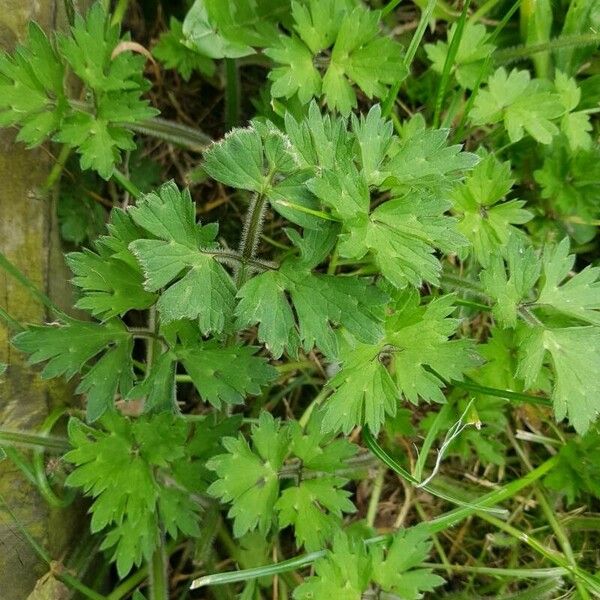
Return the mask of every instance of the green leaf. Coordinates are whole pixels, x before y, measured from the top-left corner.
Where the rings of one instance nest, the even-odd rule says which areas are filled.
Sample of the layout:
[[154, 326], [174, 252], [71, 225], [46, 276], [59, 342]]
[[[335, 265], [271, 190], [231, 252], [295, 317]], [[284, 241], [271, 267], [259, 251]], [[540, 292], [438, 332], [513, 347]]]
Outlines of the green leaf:
[[132, 388], [127, 396], [127, 400], [139, 399], [143, 399], [143, 409], [144, 413], [169, 411], [173, 412], [177, 412], [175, 375], [176, 369], [176, 363], [175, 358], [172, 352], [166, 351], [159, 355], [147, 371], [145, 379]]
[[321, 548], [339, 529], [343, 513], [350, 513], [356, 510], [353, 504], [349, 499], [350, 492], [337, 489], [348, 481], [338, 477], [324, 477], [302, 481], [299, 485], [285, 489], [274, 507], [278, 514], [280, 528], [293, 525], [297, 544], [305, 547], [307, 551], [315, 551]]
[[213, 144], [205, 151], [203, 167], [210, 177], [232, 187], [263, 193], [268, 192], [272, 186], [273, 178], [276, 173], [289, 174], [297, 168], [296, 158], [290, 147], [289, 142], [285, 136], [273, 126], [255, 123], [248, 129], [233, 129], [219, 142]]
[[214, 258], [217, 248], [215, 242], [216, 228], [210, 225], [202, 227], [195, 222], [195, 208], [188, 191], [180, 192], [173, 182], [165, 183], [157, 192], [147, 194], [129, 211], [135, 223], [159, 239], [134, 240], [129, 246], [141, 265], [145, 276], [145, 289], [152, 292], [172, 284], [161, 294], [156, 306], [164, 324], [181, 319], [198, 319], [201, 331], [206, 334], [210, 332], [220, 333], [225, 327], [226, 322], [233, 309], [234, 301], [234, 286], [230, 276]]
[[[118, 42], [119, 35], [117, 27], [109, 27], [107, 16], [101, 3], [94, 3], [85, 17], [78, 14], [71, 29], [71, 36], [61, 35], [59, 39], [59, 46], [62, 56], [66, 59], [77, 76], [88, 84], [91, 88], [101, 90], [106, 82], [106, 71], [110, 64], [110, 54]], [[125, 89], [119, 87], [126, 82], [111, 80], [111, 86], [119, 86], [115, 89]]]
[[101, 96], [110, 92], [136, 90], [141, 92], [147, 85], [142, 75], [145, 60], [142, 56], [127, 52], [122, 52], [113, 57], [112, 53], [120, 40], [119, 27], [110, 25], [101, 2], [95, 2], [84, 18], [77, 13], [69, 35], [62, 34], [58, 35], [58, 45], [60, 53], [69, 64], [73, 71], [84, 83]]
[[528, 71], [512, 70], [509, 75], [502, 66], [489, 78], [487, 88], [480, 91], [475, 101], [470, 117], [474, 125], [494, 124], [503, 121], [510, 140], [517, 143], [526, 133], [542, 144], [550, 144], [559, 130], [553, 121], [562, 116], [565, 111], [559, 95], [544, 89], [537, 80], [531, 80]]
[[42, 372], [42, 378], [53, 378], [63, 375], [69, 379], [81, 370], [86, 363], [97, 354], [112, 344], [126, 342], [130, 339], [130, 334], [120, 320], [115, 320], [102, 324], [72, 320], [64, 324], [30, 326], [27, 330], [16, 335], [12, 341], [13, 345], [20, 350], [30, 354], [29, 363], [34, 364], [49, 361]]
[[177, 350], [177, 356], [191, 377], [196, 388], [204, 400], [209, 402], [216, 408], [220, 408], [223, 402], [232, 405], [243, 403], [247, 395], [259, 395], [262, 387], [277, 377], [277, 373], [274, 368], [270, 366], [264, 358], [254, 356], [257, 349], [249, 346], [234, 346], [222, 347], [210, 342], [206, 342], [189, 347]]
[[566, 417], [580, 435], [585, 434], [600, 412], [600, 380], [590, 375], [598, 372], [600, 368], [600, 329], [592, 326], [581, 327], [551, 328], [533, 327], [522, 331], [519, 347], [519, 365], [517, 376], [522, 377], [528, 389], [534, 386], [546, 356], [550, 356], [555, 379], [552, 396], [556, 418], [560, 421]]
[[317, 103], [313, 101], [309, 106], [307, 118], [297, 120], [289, 113], [285, 115], [285, 124], [286, 132], [292, 143], [293, 148], [297, 151], [300, 167], [312, 170], [316, 167], [333, 169], [342, 163], [346, 163], [352, 160], [352, 154], [353, 139], [348, 134], [345, 119], [334, 117], [326, 113], [322, 113]]
[[491, 153], [483, 159], [471, 172], [464, 183], [454, 190], [453, 201], [455, 211], [459, 216], [458, 229], [472, 244], [473, 252], [479, 263], [485, 266], [494, 254], [504, 252], [510, 236], [518, 233], [514, 226], [528, 222], [533, 218], [533, 214], [523, 208], [526, 202], [519, 200], [501, 202], [510, 191], [514, 182], [511, 176], [510, 162], [501, 162]]
[[102, 252], [96, 253], [86, 249], [82, 252], [66, 254], [67, 263], [75, 275], [73, 282], [85, 295], [75, 303], [75, 307], [87, 310], [94, 316], [105, 319], [123, 315], [130, 310], [143, 310], [154, 304], [157, 296], [143, 289], [143, 276], [139, 270], [124, 262]]
[[[391, 124], [382, 120], [380, 109], [376, 106], [362, 122], [354, 118], [351, 133], [344, 120], [321, 116], [316, 106], [311, 104], [308, 121], [300, 124], [290, 119], [286, 122], [287, 132], [295, 148], [316, 174], [305, 184], [322, 204], [330, 208], [333, 216], [343, 224], [338, 248], [340, 256], [358, 261], [368, 255], [380, 272], [395, 286], [400, 288], [409, 283], [419, 288], [423, 281], [437, 283], [441, 267], [440, 260], [433, 254], [438, 249], [445, 252], [455, 252], [468, 243], [456, 229], [455, 220], [444, 214], [450, 206], [446, 199], [448, 193], [467, 170], [479, 161], [476, 155], [461, 151], [460, 145], [446, 146], [448, 130], [429, 131], [417, 126], [402, 141], [392, 135]], [[378, 202], [376, 208], [370, 212], [371, 199]], [[384, 192], [387, 197], [378, 201]]]
[[30, 146], [36, 146], [52, 135], [60, 126], [67, 108], [63, 86], [64, 68], [60, 59], [44, 32], [36, 23], [30, 23], [27, 42], [16, 47], [13, 57], [0, 51], [0, 126], [18, 125], [22, 128], [17, 138]]
[[[119, 161], [121, 150], [135, 150], [132, 133], [121, 123], [138, 121], [157, 114], [140, 95], [150, 86], [143, 77], [144, 57], [128, 52], [119, 52], [113, 58], [113, 51], [120, 41], [118, 28], [110, 26], [101, 3], [96, 1], [85, 17], [76, 15], [69, 34], [56, 34], [58, 53], [38, 26], [31, 23], [27, 43], [17, 47], [13, 56], [0, 55], [0, 126], [18, 125], [22, 128], [16, 138], [33, 146], [49, 138], [75, 147], [81, 156], [80, 163], [82, 169], [95, 169], [105, 180], [111, 176], [115, 163]], [[64, 92], [65, 70], [66, 65], [82, 80], [86, 92], [93, 97], [89, 108], [71, 107]]]
[[290, 449], [293, 454], [302, 461], [303, 468], [326, 473], [334, 473], [348, 459], [355, 455], [358, 448], [344, 438], [334, 439], [335, 435], [322, 431], [322, 411], [313, 411], [307, 426], [303, 429], [297, 421], [288, 421], [287, 425], [290, 432]]
[[292, 13], [294, 20], [294, 28], [298, 34], [313, 54], [317, 54], [331, 46], [335, 41], [339, 28], [340, 22], [347, 9], [348, 3], [344, 0], [308, 0], [304, 2], [292, 2]]
[[215, 63], [209, 58], [201, 54], [184, 43], [184, 37], [182, 23], [172, 16], [169, 22], [169, 30], [161, 35], [158, 41], [152, 50], [153, 55], [164, 64], [166, 68], [177, 70], [185, 81], [189, 81], [193, 72], [197, 71], [209, 77], [213, 75], [215, 71]]
[[278, 358], [286, 351], [293, 356], [296, 355], [299, 342], [299, 337], [296, 327], [295, 318], [290, 305], [285, 295], [285, 290], [280, 273], [273, 271], [269, 271], [249, 279], [242, 287], [238, 293], [239, 302], [235, 310], [238, 329], [258, 324], [258, 338], [260, 342], [264, 343], [274, 358]]
[[569, 506], [586, 493], [600, 499], [600, 462], [598, 458], [600, 450], [600, 436], [597, 431], [590, 431], [583, 438], [575, 437], [562, 446], [558, 454], [558, 463], [550, 473], [544, 479], [545, 485], [559, 493], [565, 495]]
[[57, 209], [61, 238], [78, 246], [88, 240], [93, 240], [105, 229], [105, 214], [101, 204], [77, 193], [79, 189], [70, 189], [66, 186], [61, 185]]
[[163, 468], [168, 473], [176, 461], [184, 461], [188, 426], [182, 419], [169, 414], [141, 417], [132, 422], [116, 413], [109, 413], [102, 420], [103, 429], [88, 427], [76, 419], [71, 419], [69, 426], [69, 438], [73, 448], [64, 458], [76, 466], [65, 482], [69, 486], [82, 488], [84, 494], [93, 497], [91, 529], [94, 533], [109, 528], [101, 549], [113, 549], [112, 559], [116, 562], [120, 577], [124, 578], [134, 565], [139, 566], [143, 560], [150, 560], [155, 547], [160, 543], [160, 531], [163, 527], [171, 537], [176, 538], [179, 531], [188, 536], [199, 535], [197, 506], [185, 490], [163, 485], [161, 477]]
[[543, 261], [543, 285], [536, 301], [536, 305], [548, 305], [560, 312], [594, 325], [600, 326], [600, 268], [588, 266], [582, 271], [568, 278], [575, 264], [575, 255], [569, 255], [569, 241], [566, 237], [555, 247], [544, 254]]
[[315, 575], [308, 578], [294, 590], [293, 599], [298, 600], [308, 600], [326, 598], [333, 598], [341, 600], [360, 600], [363, 593], [368, 587], [372, 572], [372, 565], [371, 558], [367, 553], [362, 540], [351, 540], [340, 530], [334, 537], [332, 550], [327, 551], [326, 557], [318, 559], [314, 564]]
[[589, 114], [583, 111], [578, 112], [572, 112], [564, 115], [561, 121], [561, 129], [568, 141], [570, 148], [574, 151], [581, 149], [588, 150], [592, 144], [591, 132], [593, 127], [590, 121]]
[[186, 44], [197, 52], [212, 59], [229, 58], [236, 58], [255, 53], [253, 49], [245, 43], [227, 38], [220, 32], [218, 26], [210, 16], [206, 4], [205, 0], [195, 0], [183, 23], [182, 30], [186, 40]]
[[107, 119], [97, 118], [88, 113], [74, 111], [65, 118], [60, 130], [53, 138], [56, 141], [76, 147], [80, 155], [80, 166], [82, 170], [92, 169], [105, 179], [109, 179], [113, 172], [114, 166], [119, 160], [121, 150], [134, 150], [136, 147], [131, 133], [121, 127], [112, 127]]
[[408, 190], [412, 189], [423, 188], [438, 192], [450, 189], [458, 181], [462, 178], [465, 172], [473, 168], [480, 160], [478, 156], [472, 153], [462, 151], [462, 145], [447, 145], [449, 129], [424, 129], [416, 120], [414, 129], [407, 134], [400, 140], [395, 143], [390, 153], [391, 157], [386, 169], [386, 173], [391, 179], [387, 182], [392, 187], [400, 187]]
[[542, 273], [540, 290], [535, 300], [530, 303], [532, 307], [548, 307], [563, 314], [594, 325], [600, 325], [600, 303], [598, 290], [600, 290], [600, 269], [596, 267], [588, 267], [567, 279], [575, 263], [575, 255], [569, 255], [569, 241], [567, 237], [555, 246], [547, 246], [541, 261], [531, 248], [525, 249], [514, 238], [509, 241], [507, 262], [508, 278], [502, 259], [496, 256], [490, 261], [489, 268], [483, 271], [480, 276], [486, 292], [496, 300], [493, 310], [496, 317], [507, 326], [515, 326], [517, 309], [529, 296]]
[[378, 206], [371, 214], [368, 221], [357, 221], [349, 227], [349, 232], [340, 237], [339, 251], [341, 256], [358, 260], [370, 252], [376, 265], [386, 279], [397, 288], [402, 288], [408, 283], [418, 288], [425, 281], [435, 284], [439, 281], [441, 266], [439, 259], [434, 254], [436, 246], [448, 251], [462, 247], [464, 243], [459, 235], [454, 231], [456, 221], [443, 215], [446, 205], [426, 197], [416, 195], [392, 199]]
[[209, 488], [207, 492], [223, 501], [232, 503], [228, 516], [234, 519], [233, 533], [237, 538], [257, 527], [264, 536], [270, 530], [273, 517], [273, 508], [279, 493], [279, 480], [278, 473], [287, 452], [288, 434], [286, 429], [282, 429], [269, 413], [262, 411], [258, 424], [252, 427], [251, 438], [253, 443], [252, 448], [242, 436], [235, 438], [228, 437], [223, 440], [223, 445], [228, 452], [214, 457], [208, 461], [207, 467], [216, 472], [218, 478]]
[[421, 307], [416, 292], [407, 292], [402, 295], [396, 304], [395, 311], [386, 320], [386, 335], [377, 345], [348, 344], [340, 354], [341, 370], [327, 383], [334, 391], [325, 405], [324, 430], [350, 432], [356, 425], [367, 424], [373, 432], [378, 432], [387, 415], [394, 416], [400, 399], [404, 397], [416, 405], [420, 399], [444, 403], [445, 399], [441, 389], [446, 381], [462, 378], [464, 372], [480, 362], [469, 340], [449, 340], [457, 329], [458, 321], [449, 317], [453, 309], [453, 296], [440, 297]]
[[434, 574], [430, 568], [416, 568], [426, 559], [430, 552], [432, 544], [429, 540], [429, 534], [426, 526], [419, 526], [402, 530], [395, 534], [390, 545], [385, 553], [380, 545], [372, 548], [373, 561], [374, 581], [381, 586], [383, 590], [394, 593], [407, 600], [417, 600], [423, 597], [423, 592], [433, 592], [434, 588], [443, 584], [445, 580]]
[[[239, 303], [236, 309], [239, 328], [259, 324], [258, 333], [259, 340], [264, 343], [276, 359], [285, 351], [295, 356], [300, 342], [307, 353], [315, 346], [328, 355], [334, 356], [337, 352], [337, 344], [333, 327], [341, 325], [359, 339], [366, 341], [376, 341], [381, 335], [379, 310], [385, 298], [378, 290], [359, 279], [343, 278], [312, 273], [297, 259], [291, 259], [283, 262], [278, 272], [267, 272], [252, 278], [238, 292]], [[286, 292], [289, 294], [295, 313], [286, 296]]]
[[29, 362], [33, 364], [48, 361], [41, 374], [43, 378], [54, 378], [63, 375], [68, 379], [84, 369], [85, 364], [101, 352], [106, 351], [100, 359], [86, 372], [77, 389], [78, 393], [87, 393], [87, 417], [90, 422], [98, 419], [105, 411], [113, 406], [114, 396], [118, 389], [124, 397], [129, 391], [133, 382], [133, 365], [131, 355], [133, 347], [132, 337], [121, 321], [115, 319], [102, 324], [71, 320], [61, 325], [31, 326], [13, 339], [13, 345], [20, 350], [30, 354]]
[[573, 112], [580, 102], [581, 92], [574, 78], [570, 78], [562, 72], [557, 71], [555, 77], [555, 86], [560, 98], [566, 112], [561, 121], [561, 129], [568, 141], [571, 150], [575, 151], [579, 149], [589, 149], [592, 141], [590, 134], [592, 127], [589, 116], [585, 111], [577, 112]]
[[70, 110], [53, 139], [74, 146], [81, 155], [80, 164], [82, 169], [95, 169], [105, 180], [111, 177], [115, 163], [120, 162], [120, 150], [135, 150], [132, 133], [118, 123], [133, 122], [154, 116], [158, 112], [148, 106], [148, 102], [141, 99], [141, 94], [150, 84], [143, 78], [144, 58], [131, 52], [120, 52], [113, 57], [113, 52], [120, 40], [118, 27], [110, 26], [101, 2], [93, 4], [86, 16], [76, 15], [69, 35], [61, 34], [57, 36], [58, 47], [61, 55], [74, 72], [93, 93], [94, 111]]
[[264, 47], [274, 42], [278, 36], [277, 22], [289, 13], [289, 2], [278, 0], [238, 0], [228, 3], [223, 3], [218, 0], [195, 0], [183, 23], [183, 33], [187, 39], [187, 44], [202, 54], [213, 59], [242, 57], [254, 53], [253, 47]]
[[367, 345], [358, 345], [350, 351], [341, 354], [342, 368], [327, 384], [334, 391], [325, 404], [325, 415], [322, 426], [325, 431], [343, 431], [346, 435], [357, 425], [366, 423], [373, 432], [378, 432], [387, 415], [395, 416], [400, 397], [396, 385], [385, 366], [380, 359], [380, 347]]
[[290, 98], [297, 94], [300, 101], [304, 104], [308, 103], [311, 99], [320, 96], [322, 83], [320, 74], [313, 62], [313, 55], [307, 46], [298, 37], [281, 37], [276, 46], [265, 50], [265, 54], [280, 66], [273, 68], [269, 73], [269, 78], [273, 83], [271, 87], [271, 95], [275, 98]]
[[117, 389], [125, 397], [133, 385], [133, 363], [132, 359], [133, 339], [119, 343], [105, 353], [91, 368], [82, 379], [76, 390], [77, 393], [86, 394], [86, 420], [93, 423], [112, 407]]
[[[466, 89], [473, 89], [478, 81], [486, 59], [496, 48], [488, 42], [488, 36], [484, 25], [467, 21], [463, 30], [451, 70], [459, 84]], [[454, 22], [447, 32], [447, 42], [438, 41], [434, 44], [425, 44], [424, 48], [432, 65], [433, 70], [440, 74], [443, 73], [449, 47], [456, 32], [457, 26]]]
[[426, 527], [419, 526], [406, 530], [402, 530], [395, 535], [388, 549], [384, 551], [380, 544], [373, 544], [367, 548], [361, 539], [353, 539], [340, 531], [335, 535], [332, 549], [328, 551], [324, 557], [317, 560], [314, 565], [315, 575], [308, 578], [294, 591], [294, 600], [305, 600], [327, 598], [334, 598], [344, 600], [360, 600], [370, 587], [371, 582], [379, 586], [380, 590], [408, 600], [417, 600], [423, 597], [422, 592], [429, 592], [443, 583], [443, 579], [432, 573], [431, 569], [415, 568], [429, 555], [431, 543], [427, 541], [428, 533]]
[[[295, 33], [288, 37], [281, 36], [264, 52], [277, 64], [268, 76], [273, 82], [271, 93], [274, 98], [284, 97], [289, 98], [297, 94], [300, 101], [305, 104], [323, 94], [329, 107], [347, 116], [356, 105], [356, 94], [351, 84], [355, 84], [370, 98], [384, 96], [390, 86], [402, 81], [408, 75], [403, 60], [402, 47], [390, 38], [381, 36], [379, 30], [380, 11], [368, 11], [362, 5], [352, 8], [351, 4], [338, 0], [327, 0], [319, 2], [312, 0], [304, 4], [292, 2]], [[330, 59], [324, 61], [320, 58], [331, 47]]]
[[528, 298], [540, 275], [540, 266], [539, 261], [532, 247], [524, 248], [522, 243], [513, 235], [509, 240], [506, 251], [506, 259], [497, 253], [489, 257], [487, 264], [487, 268], [480, 273], [480, 278], [486, 293], [494, 299], [493, 313], [498, 322], [507, 327], [515, 327], [517, 320], [518, 309], [524, 300]]
[[587, 243], [596, 236], [597, 228], [583, 223], [600, 217], [600, 208], [597, 202], [597, 198], [600, 191], [600, 153], [596, 147], [589, 151], [581, 150], [575, 153], [571, 152], [565, 145], [554, 144], [550, 154], [544, 158], [543, 166], [534, 172], [535, 181], [541, 186], [541, 196], [545, 199], [550, 200], [554, 211], [560, 216], [575, 216], [577, 220], [581, 220], [583, 224], [569, 223], [565, 222], [563, 235], [568, 234], [579, 243]]
[[347, 12], [341, 22], [336, 40], [332, 50], [331, 60], [323, 79], [323, 93], [329, 107], [346, 116], [356, 105], [356, 95], [349, 82], [355, 83], [369, 98], [385, 96], [389, 87], [403, 80], [408, 73], [404, 65], [402, 48], [395, 41], [379, 35], [378, 23], [380, 16], [379, 11], [369, 11], [357, 6], [353, 11]]
[[357, 118], [353, 113], [352, 118], [352, 129], [358, 143], [361, 169], [368, 185], [380, 185], [384, 180], [383, 164], [392, 146], [393, 132], [393, 122], [383, 119], [380, 105], [374, 105], [365, 116], [361, 115]]

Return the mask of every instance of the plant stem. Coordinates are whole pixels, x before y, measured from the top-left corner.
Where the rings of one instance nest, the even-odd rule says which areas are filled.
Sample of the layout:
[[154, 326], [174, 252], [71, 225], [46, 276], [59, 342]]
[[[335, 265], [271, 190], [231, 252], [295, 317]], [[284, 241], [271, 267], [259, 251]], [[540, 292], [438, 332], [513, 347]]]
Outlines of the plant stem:
[[401, 0], [390, 0], [382, 10], [381, 8], [381, 12], [382, 18], [391, 12], [400, 4]]
[[494, 54], [495, 61], [500, 64], [504, 64], [527, 57], [533, 54], [551, 51], [559, 49], [587, 46], [592, 46], [600, 44], [600, 34], [596, 33], [588, 33], [579, 35], [567, 36], [561, 36], [545, 42], [524, 46], [518, 46], [501, 50], [497, 50]]
[[0, 430], [0, 445], [21, 446], [31, 448], [43, 448], [60, 453], [68, 451], [71, 447], [67, 439], [53, 436], [46, 436], [34, 434], [27, 432], [18, 431]]
[[370, 528], [374, 526], [375, 520], [383, 486], [386, 469], [381, 466], [378, 470], [373, 486], [369, 503], [366, 519], [367, 524]]
[[600, 579], [577, 566], [572, 566], [566, 558], [561, 554], [545, 546], [536, 539], [521, 531], [513, 526], [490, 515], [477, 512], [477, 516], [488, 522], [512, 537], [523, 542], [545, 558], [560, 567], [568, 571], [574, 579], [583, 583], [592, 591], [596, 594], [600, 594]]
[[37, 486], [36, 476], [33, 470], [33, 468], [25, 457], [16, 448], [8, 446], [1, 447], [3, 454], [2, 458], [6, 457], [19, 469], [27, 480], [35, 487]]
[[552, 401], [545, 397], [541, 397], [514, 391], [499, 389], [481, 385], [480, 385], [468, 379], [464, 381], [452, 380], [451, 383], [453, 386], [467, 390], [478, 392], [491, 396], [532, 404], [546, 406], [552, 406]]
[[446, 403], [437, 414], [431, 426], [428, 431], [425, 439], [418, 454], [414, 470], [414, 476], [417, 481], [422, 481], [422, 475], [425, 464], [431, 448], [450, 409], [451, 403]]
[[485, 293], [483, 289], [478, 283], [471, 281], [450, 273], [443, 273], [440, 278], [440, 284], [446, 285], [477, 296], [487, 301], [490, 300], [489, 296]]
[[475, 23], [482, 18], [492, 10], [501, 0], [488, 0], [479, 7], [475, 11], [472, 15], [469, 20], [471, 23]]
[[274, 204], [295, 210], [311, 215], [324, 220], [335, 222], [339, 222], [341, 220], [328, 213], [299, 205], [286, 200], [276, 200]]
[[[537, 499], [548, 522], [552, 528], [567, 560], [568, 560], [572, 567], [577, 568], [577, 561], [574, 555], [568, 536], [559, 522], [546, 497], [540, 488], [536, 485], [535, 492]], [[577, 577], [575, 583], [580, 596], [582, 600], [590, 600], [590, 596], [587, 589]]]
[[267, 205], [267, 199], [265, 191], [270, 185], [274, 172], [270, 172], [267, 177], [262, 191], [256, 194], [253, 198], [249, 206], [244, 223], [242, 237], [240, 241], [239, 251], [242, 261], [236, 275], [235, 281], [238, 289], [246, 282], [249, 274], [248, 263], [254, 258], [262, 230], [262, 225]]
[[466, 0], [463, 6], [460, 17], [457, 22], [455, 31], [449, 46], [444, 65], [435, 101], [435, 107], [432, 127], [436, 130], [439, 126], [440, 118], [443, 103], [454, 63], [462, 37], [470, 4], [470, 0]]
[[[419, 23], [412, 38], [404, 58], [404, 64], [409, 74], [411, 66], [426, 29], [427, 25], [431, 19], [433, 13], [436, 6], [436, 0], [429, 0], [420, 17]], [[403, 80], [399, 80], [393, 85], [383, 103], [382, 108], [382, 113], [384, 117], [389, 117], [392, 112], [401, 84]], [[392, 1], [389, 5], [393, 5]]]
[[[485, 509], [488, 508], [481, 504], [479, 499], [474, 503], [466, 502], [437, 489], [429, 485], [424, 485], [393, 459], [383, 448], [377, 441], [367, 426], [362, 432], [364, 442], [371, 452], [406, 481], [416, 487], [420, 487], [431, 494], [441, 499], [457, 505], [461, 507], [467, 508], [475, 511]], [[495, 512], [506, 513], [502, 509]]]
[[111, 25], [118, 25], [120, 26], [122, 22], [128, 7], [129, 0], [118, 0], [112, 14]]
[[150, 600], [169, 600], [169, 592], [167, 566], [167, 555], [165, 550], [164, 537], [160, 531], [160, 541], [153, 553], [150, 565]]
[[[57, 496], [51, 486], [46, 474], [46, 469], [44, 461], [44, 447], [38, 447], [33, 450], [32, 463], [36, 480], [37, 487], [44, 499], [52, 506], [58, 508], [62, 508], [71, 504], [75, 496], [75, 489], [66, 488], [64, 497]], [[59, 407], [50, 412], [40, 427], [39, 434], [44, 437], [49, 435], [57, 421], [66, 413], [65, 407]]]
[[[482, 496], [478, 500], [478, 505], [485, 507], [492, 507], [516, 495], [523, 489], [531, 485], [544, 476], [555, 467], [558, 461], [557, 457], [553, 456], [538, 467], [521, 478], [512, 481], [505, 485]], [[429, 524], [429, 529], [434, 532], [442, 531], [453, 526], [464, 519], [478, 512], [470, 507], [460, 507], [433, 519]]]
[[[445, 567], [449, 578], [452, 574], [450, 570], [450, 565], [447, 556], [441, 543], [438, 536], [434, 533], [432, 533], [431, 538], [435, 549], [440, 558], [443, 567]], [[419, 516], [422, 521], [426, 521], [427, 516], [420, 502], [415, 498], [414, 505], [416, 510]]]
[[122, 124], [132, 131], [160, 139], [186, 149], [197, 153], [201, 153], [212, 143], [212, 139], [206, 134], [198, 129], [192, 128], [180, 123], [156, 117], [132, 123], [126, 122]]
[[142, 196], [142, 193], [137, 186], [120, 171], [118, 169], [114, 169], [112, 177], [118, 184], [132, 196], [137, 200]]
[[227, 264], [232, 263], [236, 266], [245, 264], [254, 268], [259, 271], [277, 270], [279, 265], [266, 261], [259, 260], [254, 258], [249, 259], [245, 259], [237, 253], [229, 251], [217, 250], [215, 251], [203, 251], [203, 253], [213, 256], [216, 260]]
[[43, 191], [48, 191], [52, 188], [59, 178], [70, 155], [72, 148], [68, 145], [63, 145], [55, 162], [53, 165], [51, 170], [42, 187]]
[[[539, 504], [559, 543], [567, 559], [572, 567], [577, 567], [577, 562], [572, 549], [568, 536], [560, 523], [550, 505], [546, 496], [540, 487], [536, 484], [534, 491]], [[506, 432], [511, 443], [524, 465], [530, 470], [533, 469], [528, 457], [513, 435], [511, 428]], [[591, 600], [587, 590], [578, 578], [575, 582], [578, 592], [582, 600]]]
[[509, 568], [502, 568], [464, 565], [447, 565], [436, 563], [427, 562], [419, 564], [419, 567], [443, 570], [450, 570], [459, 573], [471, 573], [499, 577], [522, 578], [527, 579], [532, 578], [537, 579], [552, 578], [561, 577], [569, 572], [565, 569], [560, 567], [554, 568], [536, 568], [532, 569], [526, 568], [521, 569]]
[[[148, 564], [145, 564], [134, 573], [118, 584], [108, 596], [106, 600], [121, 600], [125, 597], [139, 585], [147, 579], [149, 573]], [[174, 551], [177, 545], [177, 540], [172, 540], [166, 544], [166, 552], [168, 556]]]

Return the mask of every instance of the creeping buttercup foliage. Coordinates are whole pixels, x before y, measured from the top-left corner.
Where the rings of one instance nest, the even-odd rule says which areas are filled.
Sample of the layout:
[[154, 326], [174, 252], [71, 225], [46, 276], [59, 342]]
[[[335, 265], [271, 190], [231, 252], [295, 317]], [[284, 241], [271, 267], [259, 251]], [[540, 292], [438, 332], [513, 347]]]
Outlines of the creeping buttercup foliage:
[[152, 417], [141, 417], [133, 422], [115, 413], [103, 417], [100, 427], [92, 428], [73, 418], [69, 425], [69, 439], [73, 447], [63, 458], [76, 467], [67, 479], [66, 485], [80, 488], [95, 499], [90, 507], [92, 533], [108, 529], [101, 548], [109, 550], [121, 576], [125, 576], [134, 565], [139, 566], [144, 559], [150, 560], [156, 547], [161, 544], [161, 530], [175, 540], [181, 534], [195, 537], [200, 535], [199, 520], [200, 505], [193, 499], [193, 494], [206, 490], [206, 479], [202, 472], [202, 465], [217, 448], [202, 443], [211, 430], [216, 426], [221, 434], [234, 430], [239, 423], [233, 418], [216, 425], [210, 417], [198, 422], [191, 427], [183, 420], [168, 412]]
[[[446, 597], [546, 597], [571, 581], [582, 600], [600, 594], [587, 515], [600, 495], [598, 416], [600, 407], [600, 283], [596, 231], [600, 214], [596, 115], [600, 89], [594, 65], [598, 20], [594, 1], [521, 6], [520, 23], [503, 2], [423, 3], [420, 21], [412, 4], [343, 0], [194, 0], [186, 14], [166, 12], [162, 32], [153, 26], [148, 48], [164, 68], [178, 71], [172, 106], [191, 124], [210, 112], [211, 136], [154, 117], [144, 67], [148, 52], [115, 24], [122, 18], [96, 3], [63, 32], [50, 37], [34, 24], [14, 52], [0, 55], [0, 125], [18, 128], [17, 139], [32, 147], [50, 141], [65, 144], [86, 174], [64, 167], [76, 181], [61, 189], [59, 212], [64, 240], [85, 246], [66, 253], [76, 312], [63, 312], [42, 296], [51, 313], [44, 324], [22, 324], [0, 311], [15, 333], [12, 343], [46, 379], [71, 378], [86, 410], [71, 409], [66, 452], [58, 469], [29, 468], [20, 455], [6, 451], [56, 504], [59, 480], [88, 498], [92, 533], [121, 580], [137, 569], [113, 594], [121, 598], [149, 575], [148, 598], [164, 600], [167, 565], [173, 565], [171, 587], [183, 598], [196, 573], [195, 587], [229, 582], [213, 594], [216, 598], [322, 600], [445, 598], [440, 574], [453, 579]], [[143, 143], [134, 130], [175, 142], [188, 151]], [[525, 589], [529, 568], [549, 582]], [[177, 181], [157, 176], [171, 156]], [[228, 129], [220, 126], [221, 98], [225, 98]], [[580, 502], [568, 519], [552, 514]], [[521, 34], [525, 46], [506, 48]], [[497, 516], [512, 510], [510, 525]], [[64, 442], [48, 437], [52, 451]]]
[[[31, 23], [27, 41], [16, 49], [13, 55], [0, 54], [0, 126], [17, 125], [21, 128], [16, 138], [30, 146], [36, 146], [49, 138], [76, 148], [80, 156], [81, 169], [94, 169], [105, 179], [109, 178], [122, 152], [136, 149], [132, 133], [126, 124], [143, 120], [158, 114], [140, 95], [150, 87], [142, 74], [144, 58], [125, 49], [117, 51], [120, 38], [118, 27], [110, 25], [101, 3], [95, 3], [85, 17], [77, 15], [69, 31], [49, 39], [38, 25]], [[72, 76], [77, 77], [86, 92], [84, 101], [76, 101], [67, 94], [66, 84]]]

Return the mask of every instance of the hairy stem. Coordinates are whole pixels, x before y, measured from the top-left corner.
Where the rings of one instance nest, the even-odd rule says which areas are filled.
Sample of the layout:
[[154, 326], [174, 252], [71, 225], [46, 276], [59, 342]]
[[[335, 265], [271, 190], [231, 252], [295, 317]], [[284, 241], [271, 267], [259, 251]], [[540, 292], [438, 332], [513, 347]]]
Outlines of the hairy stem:
[[54, 436], [50, 436], [40, 435], [22, 431], [18, 431], [0, 430], [0, 445], [17, 446], [28, 448], [43, 448], [47, 450], [63, 453], [71, 449], [69, 442], [66, 438], [62, 438]]
[[494, 54], [495, 63], [505, 64], [531, 56], [530, 55], [566, 48], [570, 48], [600, 45], [600, 33], [588, 33], [579, 35], [567, 36], [562, 36], [542, 43], [525, 46], [518, 46], [501, 50], [497, 50]]
[[[239, 247], [239, 253], [241, 257], [241, 264], [237, 271], [235, 280], [238, 290], [247, 280], [250, 273], [249, 264], [254, 258], [262, 230], [262, 226], [267, 204], [266, 192], [262, 191], [252, 199], [246, 215]], [[274, 173], [270, 173], [267, 179], [266, 188], [270, 183]]]
[[129, 122], [123, 123], [124, 126], [133, 131], [172, 143], [187, 150], [198, 153], [202, 153], [208, 145], [212, 144], [212, 139], [206, 134], [199, 129], [193, 128], [177, 122], [171, 121], [157, 117], [136, 122]]

